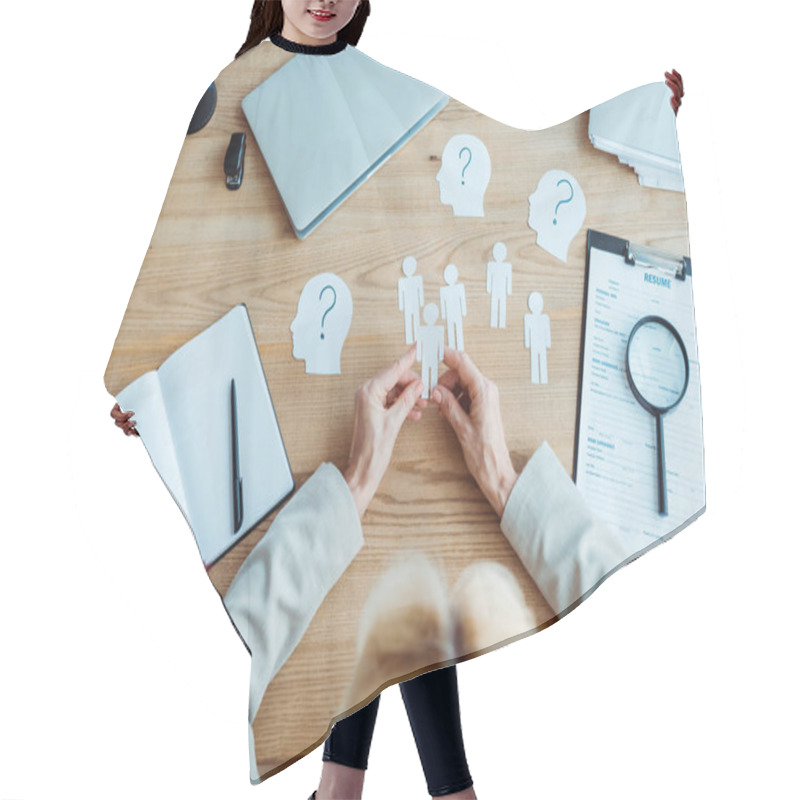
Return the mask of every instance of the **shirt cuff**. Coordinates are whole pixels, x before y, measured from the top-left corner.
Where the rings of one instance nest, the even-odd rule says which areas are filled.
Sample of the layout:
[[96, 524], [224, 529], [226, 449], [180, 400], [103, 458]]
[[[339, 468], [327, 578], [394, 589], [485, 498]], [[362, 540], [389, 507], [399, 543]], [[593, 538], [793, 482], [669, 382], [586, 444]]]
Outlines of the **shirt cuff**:
[[510, 494], [501, 522], [501, 528], [556, 615], [563, 615], [584, 598], [612, 571], [627, 559], [619, 536], [594, 515], [547, 442], [543, 442], [527, 463]]

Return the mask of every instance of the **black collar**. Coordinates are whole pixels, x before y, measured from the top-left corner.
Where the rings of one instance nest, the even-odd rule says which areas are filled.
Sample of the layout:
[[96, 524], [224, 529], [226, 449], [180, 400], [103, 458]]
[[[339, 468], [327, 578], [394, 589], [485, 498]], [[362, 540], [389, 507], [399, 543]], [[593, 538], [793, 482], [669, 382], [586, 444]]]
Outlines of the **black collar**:
[[338, 39], [332, 43], [324, 45], [307, 45], [301, 44], [288, 40], [279, 33], [276, 33], [270, 37], [270, 41], [275, 45], [289, 52], [317, 55], [329, 55], [341, 52], [347, 47], [347, 43], [346, 39]]

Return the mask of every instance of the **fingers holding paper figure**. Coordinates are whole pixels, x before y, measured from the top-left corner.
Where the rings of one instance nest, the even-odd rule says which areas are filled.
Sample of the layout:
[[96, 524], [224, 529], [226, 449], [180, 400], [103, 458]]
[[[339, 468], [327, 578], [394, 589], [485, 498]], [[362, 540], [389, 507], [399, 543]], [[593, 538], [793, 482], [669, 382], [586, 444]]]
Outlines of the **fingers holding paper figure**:
[[343, 475], [353, 494], [360, 517], [364, 514], [388, 467], [396, 439], [404, 421], [410, 417], [418, 420], [424, 404], [418, 404], [423, 394], [423, 383], [411, 369], [415, 359], [416, 347], [411, 347], [395, 362], [376, 376], [362, 384], [356, 392], [355, 401], [355, 417], [348, 464]]

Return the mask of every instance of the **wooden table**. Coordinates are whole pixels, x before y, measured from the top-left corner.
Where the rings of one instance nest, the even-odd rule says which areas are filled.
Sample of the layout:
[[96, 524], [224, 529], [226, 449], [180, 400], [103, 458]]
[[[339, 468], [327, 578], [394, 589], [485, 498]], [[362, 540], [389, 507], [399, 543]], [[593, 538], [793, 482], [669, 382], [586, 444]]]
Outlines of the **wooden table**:
[[[185, 140], [152, 240], [131, 297], [105, 375], [106, 388], [114, 395], [241, 301], [247, 304], [284, 439], [298, 486], [325, 460], [345, 468], [352, 433], [354, 392], [358, 386], [405, 351], [404, 317], [397, 309], [397, 285], [404, 256], [415, 256], [428, 298], [437, 297], [445, 265], [455, 263], [466, 289], [465, 348], [480, 369], [499, 385], [507, 442], [518, 471], [545, 437], [569, 472], [572, 468], [578, 380], [586, 234], [588, 227], [681, 254], [690, 253], [684, 195], [641, 187], [633, 170], [590, 145], [587, 112], [548, 130], [528, 132], [501, 125], [454, 100], [303, 242], [296, 238], [241, 109], [241, 99], [293, 56], [266, 41], [228, 66], [217, 79], [218, 105], [208, 126]], [[379, 575], [405, 551], [423, 551], [433, 560], [451, 586], [464, 567], [477, 560], [496, 561], [512, 569], [541, 628], [552, 619], [552, 612], [502, 534], [497, 517], [469, 475], [452, 430], [433, 409], [419, 422], [403, 426], [389, 469], [362, 522], [366, 544], [316, 614], [303, 640], [268, 688], [254, 723], [258, 769], [263, 778], [287, 766], [325, 739], [353, 671], [359, 611]], [[341, 376], [306, 375], [303, 362], [293, 360], [290, 328], [305, 281], [319, 272], [334, 272], [348, 283], [354, 302], [353, 322], [342, 353]], [[564, 264], [536, 245], [536, 234], [527, 226], [528, 200], [543, 172], [558, 167], [576, 176], [587, 198], [587, 216]], [[485, 141], [493, 166], [482, 218], [455, 218], [450, 207], [441, 205], [436, 177], [445, 143], [456, 133], [470, 133]], [[523, 342], [523, 320], [530, 291], [541, 292], [551, 321], [552, 347], [548, 352], [549, 384], [535, 387], [530, 381], [530, 359]], [[490, 330], [485, 268], [497, 241], [505, 242], [513, 271], [513, 294], [507, 301], [507, 328]], [[223, 594], [248, 553], [267, 531], [274, 513], [209, 571], [214, 586]], [[225, 189], [222, 162], [232, 132], [249, 133], [244, 182], [238, 192]]]

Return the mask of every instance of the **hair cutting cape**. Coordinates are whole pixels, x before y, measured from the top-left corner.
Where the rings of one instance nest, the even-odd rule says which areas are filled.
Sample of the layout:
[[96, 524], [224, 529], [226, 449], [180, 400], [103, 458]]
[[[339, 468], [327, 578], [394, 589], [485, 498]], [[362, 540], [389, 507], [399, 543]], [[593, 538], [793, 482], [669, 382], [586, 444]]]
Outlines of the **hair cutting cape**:
[[[548, 626], [580, 603], [611, 573], [685, 526], [705, 509], [700, 391], [685, 202], [670, 91], [662, 83], [641, 87], [547, 130], [530, 132], [508, 127], [413, 79], [379, 64], [349, 45], [331, 52], [292, 52], [267, 40], [221, 71], [186, 139], [106, 372], [106, 387], [137, 419], [143, 442], [190, 525], [211, 579], [252, 659], [249, 714], [252, 782], [263, 780], [319, 745], [334, 722], [398, 681], [490, 650]], [[427, 394], [445, 372], [443, 345], [465, 352], [498, 389], [506, 439], [518, 477], [499, 518], [470, 475], [454, 430], [433, 404], [402, 426], [387, 473], [362, 519], [342, 474], [349, 458], [356, 388], [399, 358], [414, 343]], [[648, 316], [647, 337], [634, 343], [634, 326]]]

